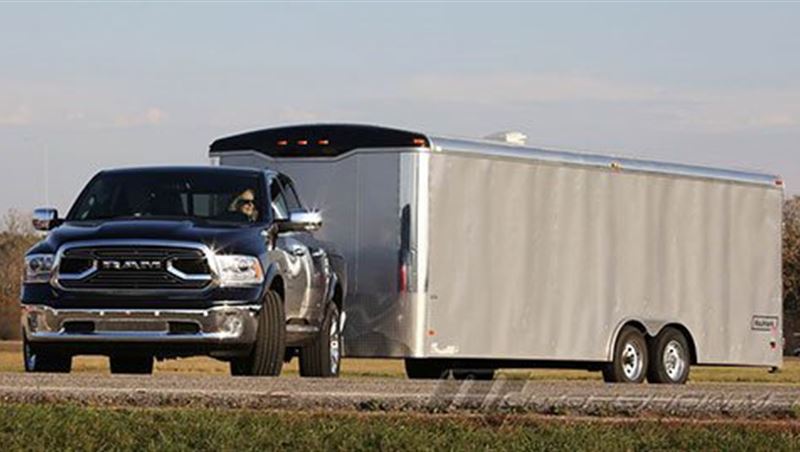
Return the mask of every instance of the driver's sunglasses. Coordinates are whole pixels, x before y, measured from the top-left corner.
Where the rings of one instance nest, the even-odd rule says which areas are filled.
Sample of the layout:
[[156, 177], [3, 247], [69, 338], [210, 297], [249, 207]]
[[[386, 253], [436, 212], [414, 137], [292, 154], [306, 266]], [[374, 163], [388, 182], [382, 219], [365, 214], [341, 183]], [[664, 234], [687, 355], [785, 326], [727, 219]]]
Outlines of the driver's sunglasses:
[[255, 200], [253, 199], [240, 199], [238, 203], [239, 203], [240, 206], [247, 205], [253, 205], [255, 204]]

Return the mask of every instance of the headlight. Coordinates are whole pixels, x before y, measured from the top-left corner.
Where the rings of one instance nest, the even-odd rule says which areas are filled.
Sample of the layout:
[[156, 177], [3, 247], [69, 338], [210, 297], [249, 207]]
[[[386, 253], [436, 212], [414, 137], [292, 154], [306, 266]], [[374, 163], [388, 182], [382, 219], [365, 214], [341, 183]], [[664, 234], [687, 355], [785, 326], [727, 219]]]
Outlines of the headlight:
[[264, 274], [259, 259], [251, 256], [231, 255], [217, 255], [216, 258], [220, 281], [220, 285], [224, 287], [261, 285], [264, 280]]
[[44, 283], [49, 281], [52, 273], [54, 258], [53, 254], [34, 254], [25, 256], [25, 270], [24, 283]]

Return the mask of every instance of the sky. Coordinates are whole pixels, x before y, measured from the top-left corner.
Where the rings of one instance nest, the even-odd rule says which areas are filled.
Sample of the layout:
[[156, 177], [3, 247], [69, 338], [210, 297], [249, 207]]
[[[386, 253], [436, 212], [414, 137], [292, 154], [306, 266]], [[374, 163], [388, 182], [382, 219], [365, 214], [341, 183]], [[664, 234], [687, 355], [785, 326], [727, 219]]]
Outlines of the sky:
[[12, 208], [25, 212], [48, 204], [65, 213], [91, 175], [104, 168], [169, 164], [208, 164], [208, 144], [218, 137], [252, 129], [307, 122], [364, 122], [439, 134], [477, 137], [504, 130], [524, 131], [530, 145], [757, 171], [783, 175], [790, 195], [800, 191], [800, 4], [778, 3], [545, 3], [325, 3], [68, 4], [0, 4], [0, 215]]

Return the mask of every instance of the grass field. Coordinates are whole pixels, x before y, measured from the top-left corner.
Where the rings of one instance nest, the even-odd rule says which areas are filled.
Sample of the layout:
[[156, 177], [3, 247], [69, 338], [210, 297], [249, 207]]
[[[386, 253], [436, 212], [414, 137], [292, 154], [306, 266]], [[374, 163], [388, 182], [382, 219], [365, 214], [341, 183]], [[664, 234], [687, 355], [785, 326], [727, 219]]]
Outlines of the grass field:
[[789, 423], [719, 423], [681, 422], [672, 420], [602, 421], [579, 419], [549, 419], [514, 416], [442, 416], [399, 414], [368, 414], [267, 412], [181, 409], [128, 409], [90, 408], [65, 405], [0, 405], [0, 439], [4, 450], [92, 450], [398, 450], [735, 450], [798, 450], [800, 446], [800, 425]]
[[[783, 370], [773, 374], [763, 368], [724, 367], [707, 367], [697, 366], [692, 368], [690, 382], [731, 382], [800, 383], [800, 359], [790, 357], [785, 359]], [[357, 377], [404, 378], [403, 360], [375, 359], [344, 359], [342, 367], [343, 376]], [[167, 372], [228, 374], [228, 367], [226, 363], [209, 358], [196, 357], [183, 359], [163, 361], [156, 364], [156, 372], [161, 373]], [[599, 372], [590, 372], [578, 370], [510, 370], [501, 372], [505, 378], [514, 378], [546, 380], [597, 380], [601, 378]], [[19, 342], [0, 342], [0, 372], [22, 372], [23, 366]], [[73, 372], [108, 372], [108, 361], [106, 357], [82, 356], [73, 359]], [[285, 365], [283, 372], [288, 375], [297, 374], [297, 359]]]

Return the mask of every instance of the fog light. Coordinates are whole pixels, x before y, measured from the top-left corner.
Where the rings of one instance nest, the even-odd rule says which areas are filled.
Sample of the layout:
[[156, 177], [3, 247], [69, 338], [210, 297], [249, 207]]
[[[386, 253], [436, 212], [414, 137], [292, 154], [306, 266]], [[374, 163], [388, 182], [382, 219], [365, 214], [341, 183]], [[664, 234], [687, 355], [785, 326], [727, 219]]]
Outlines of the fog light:
[[241, 319], [236, 315], [231, 314], [226, 317], [223, 324], [223, 331], [226, 335], [235, 336], [240, 336], [243, 330], [244, 325]]

